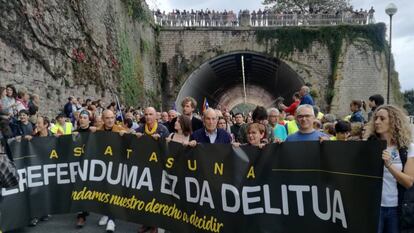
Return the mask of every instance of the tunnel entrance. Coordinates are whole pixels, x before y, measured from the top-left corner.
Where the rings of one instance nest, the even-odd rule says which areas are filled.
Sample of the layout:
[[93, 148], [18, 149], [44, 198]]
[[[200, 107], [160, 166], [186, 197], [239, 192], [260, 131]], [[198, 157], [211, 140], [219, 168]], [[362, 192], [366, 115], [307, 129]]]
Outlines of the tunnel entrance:
[[[282, 96], [285, 100], [285, 103], [290, 104], [294, 92], [298, 91], [304, 83], [303, 79], [285, 63], [279, 59], [270, 57], [259, 53], [243, 51], [226, 54], [216, 57], [206, 62], [192, 72], [181, 88], [176, 101], [177, 110], [181, 111], [181, 102], [184, 97], [191, 96], [197, 100], [198, 104], [197, 111], [201, 111], [203, 101], [206, 97], [210, 107], [216, 108], [218, 106], [231, 110], [244, 103], [248, 106], [260, 105], [267, 108], [274, 106], [277, 98]], [[243, 67], [244, 67], [246, 90], [244, 90], [243, 79]], [[242, 56], [244, 65], [242, 67]]]

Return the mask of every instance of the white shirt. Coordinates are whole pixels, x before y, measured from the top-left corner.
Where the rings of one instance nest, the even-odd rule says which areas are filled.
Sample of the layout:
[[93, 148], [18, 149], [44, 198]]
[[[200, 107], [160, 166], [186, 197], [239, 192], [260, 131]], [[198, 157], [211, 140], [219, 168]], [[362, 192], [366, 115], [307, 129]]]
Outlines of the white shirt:
[[[394, 207], [398, 206], [398, 195], [397, 182], [393, 175], [390, 173], [388, 169], [384, 167], [383, 178], [382, 197], [381, 202], [381, 206], [384, 207]], [[393, 147], [387, 147], [386, 150], [390, 152], [392, 159], [392, 164], [397, 170], [401, 171], [402, 169], [402, 163], [399, 154], [399, 152], [396, 146], [391, 146]], [[407, 159], [413, 157], [414, 157], [414, 144], [410, 144], [410, 145], [408, 150]]]
[[209, 137], [210, 141], [210, 143], [213, 143], [211, 144], [215, 143], [215, 141], [217, 137], [217, 129], [215, 129], [211, 134], [205, 130], [206, 135]]

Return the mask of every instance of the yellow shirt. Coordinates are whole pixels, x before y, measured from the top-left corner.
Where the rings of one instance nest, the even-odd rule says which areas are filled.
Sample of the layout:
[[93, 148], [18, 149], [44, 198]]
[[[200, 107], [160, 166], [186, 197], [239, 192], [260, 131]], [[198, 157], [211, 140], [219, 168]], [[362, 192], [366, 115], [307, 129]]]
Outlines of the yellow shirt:
[[70, 135], [72, 133], [72, 129], [73, 127], [71, 123], [67, 122], [66, 121], [64, 127], [57, 123], [51, 128], [51, 132], [54, 134], [63, 135]]
[[298, 131], [299, 131], [297, 124], [295, 120], [291, 120], [293, 121], [288, 121], [286, 122], [287, 128], [286, 126], [288, 133], [287, 131], [288, 135], [290, 135], [296, 133]]
[[322, 112], [318, 112], [317, 119], [319, 120], [323, 120], [321, 119], [325, 116], [324, 115]]
[[344, 117], [344, 121], [348, 121], [349, 123], [351, 116], [352, 115], [346, 115], [348, 116]]

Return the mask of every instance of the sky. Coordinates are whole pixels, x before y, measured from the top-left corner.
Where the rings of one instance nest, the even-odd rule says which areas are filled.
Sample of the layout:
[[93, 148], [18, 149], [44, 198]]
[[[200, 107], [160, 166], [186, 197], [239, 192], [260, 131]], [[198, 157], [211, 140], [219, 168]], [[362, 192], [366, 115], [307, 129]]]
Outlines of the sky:
[[[355, 9], [369, 9], [372, 5], [375, 10], [375, 18], [377, 22], [385, 22], [389, 26], [389, 16], [385, 13], [385, 9], [388, 4], [392, 2], [396, 5], [398, 9], [397, 13], [393, 17], [392, 50], [396, 64], [396, 69], [398, 73], [402, 91], [414, 89], [414, 64], [411, 60], [412, 55], [414, 55], [414, 20], [409, 18], [414, 16], [414, 0], [349, 0]], [[232, 10], [237, 12], [241, 9], [257, 10], [264, 7], [261, 0], [146, 0], [150, 8], [155, 8], [167, 11], [174, 9], [195, 9], [225, 10]]]

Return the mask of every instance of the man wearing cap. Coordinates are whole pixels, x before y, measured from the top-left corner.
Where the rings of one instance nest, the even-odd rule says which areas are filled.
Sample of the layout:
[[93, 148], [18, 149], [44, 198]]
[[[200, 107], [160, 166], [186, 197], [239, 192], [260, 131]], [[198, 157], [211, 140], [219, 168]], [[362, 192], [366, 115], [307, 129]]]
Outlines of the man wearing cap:
[[58, 136], [63, 135], [69, 135], [72, 133], [73, 127], [72, 123], [68, 122], [66, 122], [65, 114], [61, 113], [56, 117], [56, 124], [50, 129], [53, 134]]

